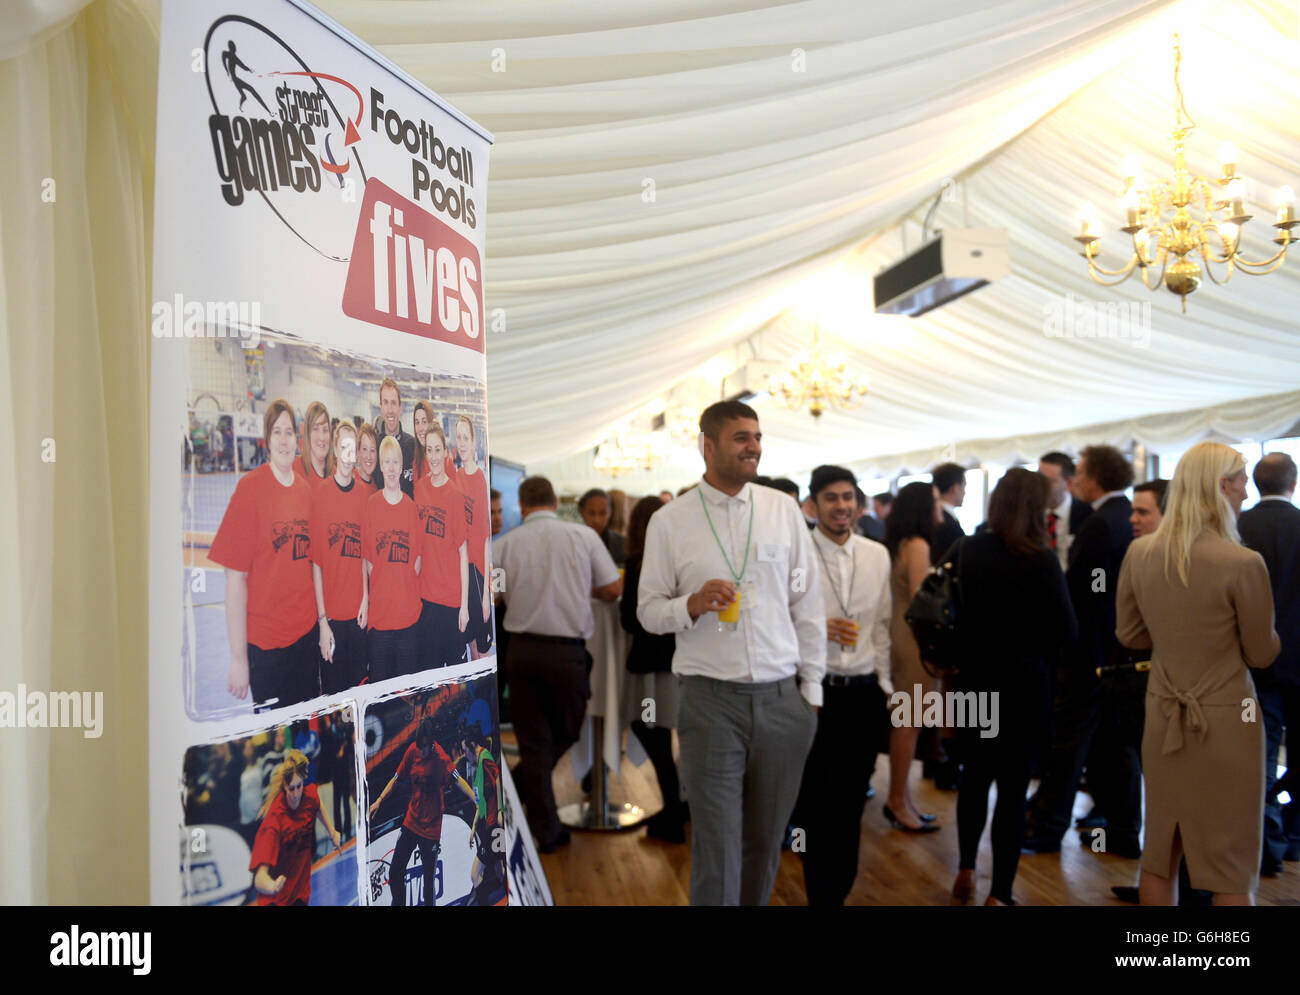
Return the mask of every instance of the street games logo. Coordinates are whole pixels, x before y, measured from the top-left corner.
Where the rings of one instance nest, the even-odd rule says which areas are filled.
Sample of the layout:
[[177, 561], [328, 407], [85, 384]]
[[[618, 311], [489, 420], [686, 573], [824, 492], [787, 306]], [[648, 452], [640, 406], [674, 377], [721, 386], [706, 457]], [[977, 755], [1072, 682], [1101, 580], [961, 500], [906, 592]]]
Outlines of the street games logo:
[[232, 15], [214, 21], [204, 43], [206, 82], [213, 110], [207, 121], [221, 194], [227, 205], [238, 208], [256, 194], [298, 238], [329, 259], [347, 261], [352, 242], [355, 199], [344, 194], [364, 187], [367, 178], [356, 147], [365, 102], [358, 88], [340, 76], [313, 70], [273, 32], [250, 18]]

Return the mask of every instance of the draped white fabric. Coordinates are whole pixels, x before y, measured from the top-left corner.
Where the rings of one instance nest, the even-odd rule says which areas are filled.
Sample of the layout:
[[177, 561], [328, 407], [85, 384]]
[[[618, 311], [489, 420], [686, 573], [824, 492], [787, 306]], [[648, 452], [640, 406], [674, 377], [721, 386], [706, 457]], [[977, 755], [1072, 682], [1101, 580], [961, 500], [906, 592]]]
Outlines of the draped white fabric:
[[[1294, 3], [1020, 2], [981, 5], [935, 0], [896, 5], [834, 2], [405, 4], [326, 0], [324, 9], [495, 133], [488, 231], [488, 308], [503, 310], [505, 328], [489, 334], [492, 451], [544, 470], [568, 488], [606, 480], [590, 469], [590, 449], [611, 426], [759, 329], [762, 359], [784, 359], [807, 340], [798, 328], [818, 299], [798, 281], [840, 266], [837, 315], [822, 314], [853, 363], [871, 377], [872, 396], [861, 410], [820, 420], [761, 404], [770, 472], [797, 472], [829, 459], [850, 462], [959, 444], [1121, 420], [1285, 391], [1300, 385], [1300, 340], [1292, 330], [1300, 260], [1265, 279], [1238, 274], [1227, 288], [1202, 287], [1182, 316], [1175, 297], [1130, 283], [1109, 291], [1089, 281], [1073, 240], [1079, 206], [1092, 201], [1110, 232], [1118, 226], [1119, 162], [1128, 150], [1141, 154], [1147, 177], [1172, 172], [1172, 31], [1182, 33], [1184, 90], [1199, 127], [1188, 150], [1194, 170], [1211, 174], [1219, 141], [1234, 140], [1259, 204], [1244, 241], [1256, 258], [1270, 249], [1271, 190], [1300, 179]], [[900, 219], [920, 215], [946, 179], [956, 180], [971, 225], [1008, 228], [1013, 275], [925, 318], [889, 321], [872, 317], [868, 276], [901, 253]], [[1045, 307], [1078, 301], [1151, 301], [1150, 348], [1112, 340], [1050, 339], [1044, 335]], [[961, 203], [943, 203], [934, 221], [943, 228], [963, 225]], [[1122, 235], [1104, 241], [1114, 266]], [[675, 467], [645, 479], [677, 480]], [[698, 466], [690, 450], [676, 464]]]

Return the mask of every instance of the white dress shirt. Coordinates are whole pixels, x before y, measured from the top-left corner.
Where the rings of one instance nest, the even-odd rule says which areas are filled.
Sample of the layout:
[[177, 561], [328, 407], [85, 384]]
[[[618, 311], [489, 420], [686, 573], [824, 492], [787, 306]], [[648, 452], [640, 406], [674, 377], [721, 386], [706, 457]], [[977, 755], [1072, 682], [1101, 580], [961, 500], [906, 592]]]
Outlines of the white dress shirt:
[[561, 521], [553, 510], [530, 511], [521, 525], [493, 541], [493, 564], [504, 571], [504, 596], [509, 608], [503, 625], [508, 632], [588, 639], [594, 630], [591, 597], [592, 588], [610, 585], [619, 579], [619, 572], [598, 534], [586, 525]]
[[891, 561], [885, 546], [852, 532], [842, 546], [816, 529], [813, 534], [814, 545], [821, 559], [823, 568], [823, 601], [827, 617], [848, 617], [860, 625], [856, 647], [849, 651], [836, 642], [827, 641], [827, 673], [847, 676], [876, 675], [880, 686], [887, 696], [893, 692], [890, 674], [890, 626], [892, 614], [892, 598], [890, 584]]
[[1101, 506], [1111, 499], [1117, 497], [1126, 497], [1126, 490], [1118, 490], [1106, 493], [1091, 503], [1094, 510], [1099, 510]]
[[[701, 480], [697, 490], [672, 501], [650, 518], [638, 591], [638, 619], [649, 633], [676, 633], [673, 673], [746, 683], [770, 682], [797, 675], [802, 695], [812, 705], [821, 706], [826, 653], [826, 628], [820, 564], [798, 505], [780, 491], [747, 483], [734, 498]], [[716, 612], [706, 612], [693, 622], [687, 609], [687, 599], [711, 579], [735, 580], [728, 557], [745, 582], [754, 584], [754, 598], [741, 600], [740, 620], [735, 632], [719, 631]], [[752, 510], [752, 540], [745, 556]]]

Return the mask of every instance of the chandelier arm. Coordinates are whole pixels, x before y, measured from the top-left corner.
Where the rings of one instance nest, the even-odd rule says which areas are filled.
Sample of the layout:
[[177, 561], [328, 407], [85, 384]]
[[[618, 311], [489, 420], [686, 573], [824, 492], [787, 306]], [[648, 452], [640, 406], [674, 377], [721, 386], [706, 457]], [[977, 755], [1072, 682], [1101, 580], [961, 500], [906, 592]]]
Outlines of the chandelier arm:
[[1129, 276], [1138, 264], [1139, 259], [1136, 252], [1123, 268], [1116, 270], [1109, 270], [1096, 263], [1095, 255], [1085, 254], [1089, 264], [1089, 269], [1095, 280], [1097, 272], [1107, 277], [1119, 277], [1121, 282]]
[[1223, 279], [1216, 278], [1213, 267], [1214, 264], [1223, 262], [1213, 258], [1208, 254], [1203, 249], [1201, 253], [1205, 265], [1203, 269], [1204, 274], [1215, 284], [1220, 286], [1227, 285], [1230, 281], [1235, 269], [1234, 263], [1230, 258], [1227, 262], [1227, 269]]
[[1283, 245], [1273, 256], [1266, 260], [1252, 261], [1237, 256], [1236, 261], [1248, 275], [1265, 275], [1274, 271], [1282, 265], [1285, 261], [1287, 246]]

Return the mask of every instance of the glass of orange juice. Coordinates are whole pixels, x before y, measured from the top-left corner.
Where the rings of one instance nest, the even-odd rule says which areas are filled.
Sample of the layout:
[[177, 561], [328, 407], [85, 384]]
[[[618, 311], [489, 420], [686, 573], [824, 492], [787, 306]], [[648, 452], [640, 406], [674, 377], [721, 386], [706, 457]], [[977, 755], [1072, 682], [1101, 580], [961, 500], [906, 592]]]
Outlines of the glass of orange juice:
[[737, 628], [740, 614], [741, 595], [739, 590], [736, 590], [733, 603], [718, 612], [718, 627], [719, 631], [735, 632]]
[[857, 643], [857, 638], [860, 628], [857, 622], [849, 618], [847, 627], [844, 627], [848, 630], [842, 635], [843, 640], [840, 645], [842, 654], [847, 655], [851, 654], [855, 651]]

